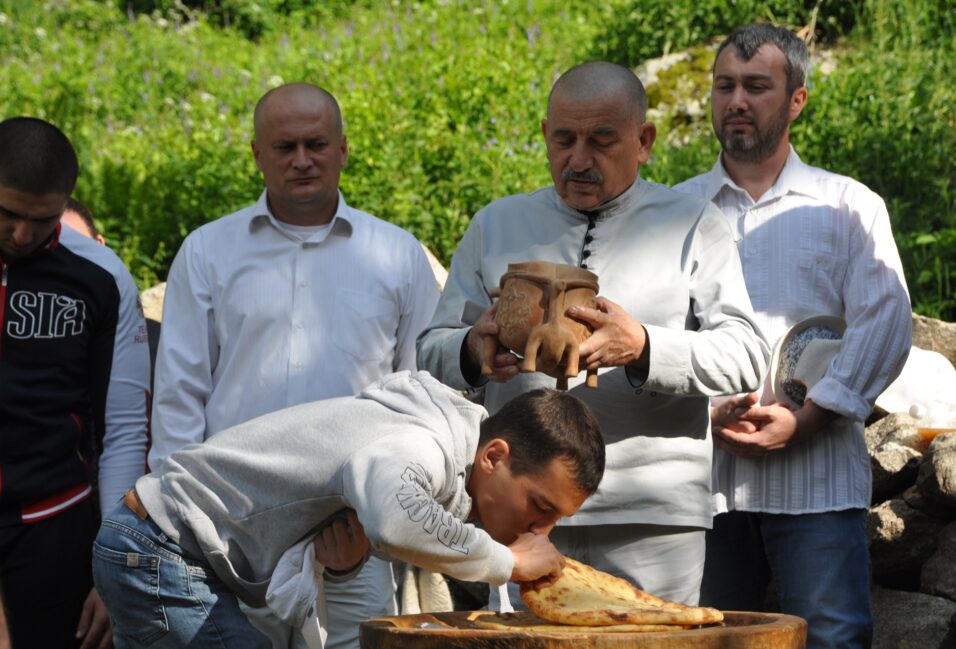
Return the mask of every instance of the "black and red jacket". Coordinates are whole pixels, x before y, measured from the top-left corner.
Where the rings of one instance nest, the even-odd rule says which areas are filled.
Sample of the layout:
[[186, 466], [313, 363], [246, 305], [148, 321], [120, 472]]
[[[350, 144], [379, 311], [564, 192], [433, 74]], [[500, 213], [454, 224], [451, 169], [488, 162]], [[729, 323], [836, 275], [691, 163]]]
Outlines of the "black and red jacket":
[[145, 324], [135, 283], [119, 259], [109, 249], [61, 225], [50, 241], [32, 255], [8, 263], [0, 257], [0, 522], [0, 527], [32, 522], [53, 516], [89, 497], [92, 463], [99, 457], [99, 489], [103, 506], [115, 502], [144, 470], [148, 435], [149, 361]]

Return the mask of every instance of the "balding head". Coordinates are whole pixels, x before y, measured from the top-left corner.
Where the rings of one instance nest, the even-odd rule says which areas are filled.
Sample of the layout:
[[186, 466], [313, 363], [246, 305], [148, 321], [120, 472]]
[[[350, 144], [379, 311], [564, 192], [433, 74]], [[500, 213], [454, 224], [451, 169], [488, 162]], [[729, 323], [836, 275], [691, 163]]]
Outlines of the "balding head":
[[339, 105], [330, 93], [314, 85], [296, 82], [268, 91], [259, 101], [254, 114], [255, 137], [252, 147], [256, 161], [265, 181], [270, 208], [277, 219], [297, 225], [317, 225], [330, 222], [337, 208], [340, 173], [347, 163], [348, 152], [347, 141], [343, 133], [343, 122]]
[[639, 78], [630, 70], [620, 65], [604, 61], [591, 61], [577, 65], [561, 75], [552, 88], [548, 101], [548, 114], [550, 118], [553, 103], [556, 98], [567, 99], [579, 102], [615, 99], [619, 100], [639, 123], [643, 122], [646, 114], [647, 104], [645, 89]]
[[264, 122], [271, 116], [273, 107], [293, 103], [305, 106], [311, 105], [328, 107], [334, 115], [334, 122], [338, 124], [339, 133], [344, 132], [344, 125], [339, 105], [334, 96], [323, 88], [311, 84], [299, 82], [282, 85], [268, 91], [258, 101], [254, 111], [254, 129], [257, 139]]
[[548, 116], [542, 123], [552, 175], [557, 193], [571, 208], [583, 211], [597, 210], [620, 195], [633, 185], [638, 176], [640, 166], [648, 161], [656, 134], [653, 123], [645, 122], [646, 98], [641, 81], [627, 68], [607, 62], [596, 61], [579, 65], [564, 73], [553, 86], [548, 103]]

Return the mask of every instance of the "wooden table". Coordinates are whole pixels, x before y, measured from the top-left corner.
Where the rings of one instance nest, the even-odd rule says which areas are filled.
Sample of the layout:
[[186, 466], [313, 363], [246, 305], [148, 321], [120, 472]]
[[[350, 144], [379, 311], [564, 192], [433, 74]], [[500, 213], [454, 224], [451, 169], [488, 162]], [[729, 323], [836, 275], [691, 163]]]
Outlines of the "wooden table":
[[648, 633], [555, 633], [506, 630], [489, 630], [476, 627], [468, 618], [471, 612], [451, 612], [375, 618], [362, 623], [360, 629], [360, 644], [363, 649], [545, 649], [565, 648], [584, 649], [671, 649], [675, 648], [712, 649], [804, 649], [806, 640], [806, 623], [802, 618], [780, 614], [741, 612], [725, 612], [724, 626]]

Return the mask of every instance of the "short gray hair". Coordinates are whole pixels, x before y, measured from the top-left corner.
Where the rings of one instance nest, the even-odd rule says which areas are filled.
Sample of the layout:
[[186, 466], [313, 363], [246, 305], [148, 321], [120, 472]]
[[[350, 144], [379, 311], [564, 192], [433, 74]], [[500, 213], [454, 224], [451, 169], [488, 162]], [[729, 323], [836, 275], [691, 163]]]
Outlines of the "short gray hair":
[[733, 45], [740, 57], [748, 62], [762, 45], [770, 44], [778, 48], [785, 56], [786, 61], [785, 66], [788, 94], [805, 85], [809, 72], [809, 59], [806, 44], [792, 32], [784, 28], [765, 23], [753, 23], [736, 28], [720, 45], [714, 61], [726, 47]]

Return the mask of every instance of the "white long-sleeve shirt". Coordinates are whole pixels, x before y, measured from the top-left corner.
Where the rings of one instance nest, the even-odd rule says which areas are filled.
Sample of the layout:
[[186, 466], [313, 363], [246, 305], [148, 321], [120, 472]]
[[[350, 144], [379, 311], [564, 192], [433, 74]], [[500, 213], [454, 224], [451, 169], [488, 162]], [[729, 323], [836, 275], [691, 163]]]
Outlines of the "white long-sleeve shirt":
[[265, 191], [254, 205], [201, 227], [186, 238], [170, 270], [165, 297], [162, 335], [157, 355], [153, 420], [153, 445], [148, 459], [153, 470], [172, 451], [254, 417], [290, 406], [321, 399], [353, 395], [379, 377], [401, 369], [415, 369], [415, 338], [428, 322], [439, 296], [439, 289], [418, 240], [404, 230], [347, 205], [340, 193], [337, 211], [329, 227], [298, 237], [295, 229], [283, 227], [269, 211]]
[[[870, 465], [863, 438], [863, 424], [876, 398], [900, 372], [911, 345], [911, 310], [902, 267], [883, 200], [858, 181], [804, 164], [793, 150], [774, 185], [756, 201], [727, 175], [719, 158], [710, 172], [676, 185], [675, 189], [710, 199], [722, 210], [735, 234], [747, 286], [760, 327], [772, 344], [794, 324], [813, 315], [841, 315], [848, 323], [841, 348], [824, 377], [807, 394], [818, 405], [843, 416], [805, 442], [758, 459], [742, 459], [716, 448], [714, 463], [715, 506], [718, 511], [741, 510], [796, 514], [868, 507], [871, 493]], [[762, 402], [766, 403], [773, 396], [766, 380]]]

